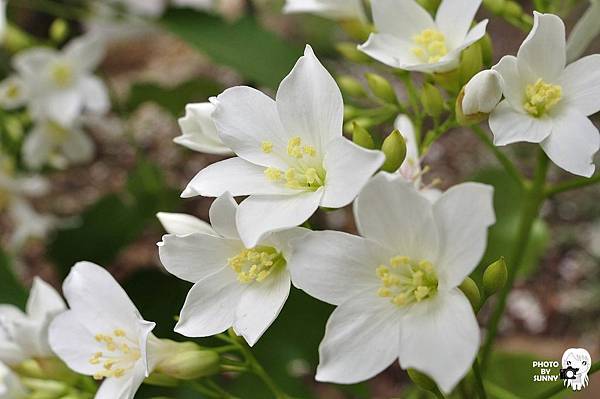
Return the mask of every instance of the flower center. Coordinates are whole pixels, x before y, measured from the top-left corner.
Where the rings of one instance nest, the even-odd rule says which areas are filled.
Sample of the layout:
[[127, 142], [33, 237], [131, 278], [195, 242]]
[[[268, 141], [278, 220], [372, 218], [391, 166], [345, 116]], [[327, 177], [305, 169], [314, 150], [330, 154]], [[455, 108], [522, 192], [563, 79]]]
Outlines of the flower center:
[[72, 67], [66, 63], [62, 62], [54, 64], [51, 70], [51, 78], [57, 87], [62, 88], [66, 88], [72, 84], [74, 75]]
[[132, 339], [127, 337], [126, 332], [122, 329], [116, 329], [110, 334], [97, 334], [95, 337], [96, 342], [103, 344], [106, 348], [106, 352], [97, 352], [93, 353], [88, 362], [93, 365], [98, 365], [99, 370], [93, 375], [94, 379], [99, 380], [110, 377], [122, 377], [127, 371], [132, 369], [137, 361], [142, 357], [137, 342]]
[[[274, 167], [269, 167], [265, 169], [264, 173], [267, 179], [272, 182], [283, 184], [288, 188], [307, 191], [315, 191], [324, 185], [326, 173], [322, 166], [317, 166], [313, 159], [317, 156], [317, 152], [314, 146], [303, 144], [300, 137], [296, 136], [288, 140], [287, 151], [287, 155], [292, 158], [296, 166], [290, 167], [284, 171]], [[273, 143], [269, 141], [262, 141], [261, 148], [264, 153], [271, 153], [273, 149]]]
[[405, 256], [396, 256], [391, 258], [388, 265], [381, 265], [376, 269], [376, 273], [381, 281], [382, 285], [377, 291], [377, 295], [384, 298], [390, 298], [390, 302], [400, 307], [403, 307], [435, 296], [437, 292], [438, 282], [437, 275], [433, 266], [429, 261], [423, 260], [417, 261]]
[[272, 247], [264, 246], [260, 246], [250, 249], [245, 249], [234, 257], [228, 259], [228, 265], [236, 272], [238, 281], [242, 283], [247, 284], [254, 282], [261, 282], [267, 278], [275, 269], [286, 264], [286, 261], [282, 254]]
[[562, 98], [562, 87], [559, 85], [555, 85], [544, 82], [540, 77], [535, 83], [526, 85], [525, 96], [524, 109], [531, 115], [535, 117], [541, 117], [551, 110]]
[[446, 44], [446, 40], [444, 34], [438, 30], [429, 28], [422, 31], [420, 34], [413, 36], [413, 42], [415, 46], [411, 48], [412, 53], [420, 60], [425, 63], [430, 63], [428, 64], [439, 62], [441, 58], [445, 56], [448, 52]]

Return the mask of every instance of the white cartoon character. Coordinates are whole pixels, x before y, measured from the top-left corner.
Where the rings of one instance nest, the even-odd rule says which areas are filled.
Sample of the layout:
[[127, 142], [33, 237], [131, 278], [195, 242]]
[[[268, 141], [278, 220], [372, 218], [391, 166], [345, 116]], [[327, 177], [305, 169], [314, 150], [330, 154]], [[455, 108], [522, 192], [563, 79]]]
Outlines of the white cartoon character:
[[587, 386], [589, 382], [588, 372], [589, 372], [591, 365], [591, 357], [588, 351], [582, 348], [570, 348], [565, 351], [562, 357], [562, 368], [560, 371], [560, 378], [564, 380], [564, 385], [571, 388], [575, 391], [581, 390]]

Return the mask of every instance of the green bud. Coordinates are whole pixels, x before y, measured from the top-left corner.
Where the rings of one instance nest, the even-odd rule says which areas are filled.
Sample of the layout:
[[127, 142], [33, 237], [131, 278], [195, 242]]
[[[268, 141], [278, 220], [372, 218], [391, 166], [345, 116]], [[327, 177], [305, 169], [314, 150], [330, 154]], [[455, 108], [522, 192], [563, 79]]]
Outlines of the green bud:
[[507, 267], [505, 260], [502, 256], [501, 258], [487, 267], [484, 273], [483, 278], [483, 286], [484, 294], [488, 297], [494, 294], [499, 291], [505, 286], [507, 279], [508, 274]]
[[438, 388], [436, 384], [430, 377], [423, 373], [411, 368], [407, 369], [408, 375], [412, 382], [418, 386], [423, 389], [434, 393], [438, 391]]
[[513, 1], [507, 1], [504, 8], [503, 13], [504, 16], [509, 18], [512, 17], [518, 19], [520, 19], [523, 14], [523, 9], [521, 5]]
[[148, 376], [144, 381], [145, 384], [162, 387], [174, 387], [179, 385], [179, 380], [173, 377], [162, 374], [160, 373], [154, 372]]
[[367, 93], [359, 81], [355, 78], [351, 76], [347, 75], [342, 75], [337, 78], [337, 82], [343, 94], [353, 97], [359, 98], [366, 97]]
[[220, 364], [220, 357], [218, 353], [212, 350], [204, 349], [190, 341], [185, 343], [174, 343], [172, 353], [160, 362], [155, 369], [156, 372], [176, 379], [185, 380], [191, 380], [216, 374], [219, 370]]
[[368, 128], [374, 125], [373, 121], [371, 118], [365, 117], [359, 117], [357, 118], [356, 118], [351, 121], [345, 123], [343, 129], [344, 133], [351, 135], [353, 133], [354, 127], [354, 123], [355, 123], [364, 128]]
[[417, 0], [418, 3], [431, 14], [435, 14], [436, 11], [440, 4], [441, 0]]
[[425, 83], [421, 91], [420, 98], [423, 107], [427, 115], [434, 117], [440, 116], [444, 110], [444, 99], [442, 95], [438, 89], [433, 85], [429, 83]]
[[391, 134], [386, 137], [382, 144], [381, 151], [386, 155], [386, 159], [381, 169], [387, 172], [394, 172], [400, 168], [406, 157], [406, 144], [403, 136], [398, 130], [394, 130]]
[[460, 78], [460, 72], [458, 68], [451, 71], [440, 73], [433, 73], [432, 76], [436, 84], [440, 86], [450, 93], [459, 93], [461, 86], [459, 82]]
[[372, 25], [363, 23], [362, 21], [355, 19], [345, 20], [339, 22], [340, 25], [349, 37], [359, 42], [363, 42], [367, 40], [370, 34], [370, 33], [374, 31], [374, 27]]
[[54, 20], [49, 29], [49, 35], [52, 41], [56, 43], [61, 43], [66, 40], [69, 33], [69, 24], [63, 19], [59, 18]]
[[483, 0], [484, 7], [485, 7], [489, 10], [494, 14], [499, 15], [503, 15], [505, 7], [506, 7], [506, 0]]
[[352, 138], [354, 143], [364, 148], [371, 149], [375, 149], [375, 144], [373, 139], [371, 135], [368, 130], [362, 127], [357, 123], [353, 121], [353, 129]]
[[358, 50], [356, 44], [352, 43], [343, 42], [337, 44], [336, 47], [337, 50], [343, 57], [352, 62], [365, 64], [371, 62], [370, 57], [364, 53]]
[[460, 81], [461, 85], [465, 84], [476, 74], [482, 69], [483, 65], [483, 59], [482, 54], [481, 47], [478, 42], [466, 48], [463, 52], [461, 57], [460, 72]]
[[493, 44], [490, 35], [486, 33], [483, 37], [478, 43], [480, 44], [483, 64], [486, 67], [490, 67], [493, 62]]
[[468, 299], [475, 312], [479, 312], [478, 311], [481, 305], [481, 297], [479, 289], [477, 285], [470, 277], [466, 277], [458, 288], [463, 292]]
[[397, 98], [394, 90], [388, 80], [381, 76], [373, 73], [366, 73], [365, 75], [369, 87], [375, 96], [381, 100], [386, 103], [393, 104], [397, 104]]
[[51, 399], [56, 398], [68, 393], [70, 387], [64, 383], [59, 381], [48, 380], [31, 378], [22, 378], [21, 381], [25, 387], [34, 392], [29, 398], [40, 398], [38, 399], [46, 398]]
[[0, 43], [4, 45], [10, 52], [15, 53], [32, 46], [35, 45], [35, 39], [27, 33], [16, 26], [10, 23], [8, 23], [5, 28], [4, 36], [0, 38]]

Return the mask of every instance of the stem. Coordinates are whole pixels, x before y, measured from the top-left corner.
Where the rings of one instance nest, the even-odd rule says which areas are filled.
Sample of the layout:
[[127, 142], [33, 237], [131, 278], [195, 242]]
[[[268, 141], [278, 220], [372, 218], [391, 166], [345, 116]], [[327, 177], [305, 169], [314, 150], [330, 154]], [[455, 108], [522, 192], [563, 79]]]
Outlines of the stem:
[[600, 174], [596, 174], [590, 178], [581, 178], [573, 179], [564, 183], [560, 184], [547, 188], [545, 193], [546, 197], [551, 197], [557, 194], [595, 184], [600, 182]]
[[516, 245], [510, 258], [511, 266], [508, 271], [507, 282], [499, 294], [499, 298], [489, 323], [486, 339], [482, 348], [481, 357], [482, 368], [485, 369], [491, 353], [492, 346], [496, 337], [499, 324], [505, 309], [508, 295], [512, 289], [519, 269], [523, 260], [529, 241], [532, 227], [538, 215], [539, 211], [544, 199], [544, 187], [549, 164], [549, 160], [541, 148], [538, 151], [538, 161], [532, 185], [525, 188], [525, 196], [519, 224], [519, 228], [516, 240]]
[[475, 377], [475, 383], [477, 392], [480, 399], [487, 399], [487, 395], [485, 389], [482, 378], [479, 363], [477, 358], [476, 358], [472, 366], [473, 373]]
[[525, 184], [525, 179], [515, 166], [511, 160], [501, 151], [494, 145], [492, 141], [488, 136], [486, 132], [478, 125], [474, 125], [470, 127], [473, 131], [479, 138], [493, 153], [497, 159], [504, 168], [508, 174], [510, 176], [518, 183], [521, 188], [524, 188]]
[[[535, 397], [537, 398], [534, 399], [548, 399], [564, 390], [566, 388], [563, 383], [560, 385], [556, 385], [541, 394]], [[588, 373], [588, 377], [589, 376], [596, 372], [600, 370], [600, 361], [596, 361], [598, 362], [593, 363]]]

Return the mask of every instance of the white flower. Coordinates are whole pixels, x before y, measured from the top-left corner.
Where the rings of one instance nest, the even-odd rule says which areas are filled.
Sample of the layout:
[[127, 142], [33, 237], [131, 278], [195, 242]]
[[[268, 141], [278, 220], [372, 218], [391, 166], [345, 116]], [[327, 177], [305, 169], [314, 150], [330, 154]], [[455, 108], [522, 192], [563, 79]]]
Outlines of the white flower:
[[191, 219], [183, 220], [181, 216], [163, 215], [162, 219], [168, 231], [175, 234], [165, 235], [159, 246], [160, 259], [167, 270], [181, 279], [195, 283], [188, 295], [175, 331], [186, 336], [195, 337], [205, 337], [220, 333], [231, 327], [251, 345], [255, 344], [279, 314], [289, 294], [290, 288], [290, 262], [288, 242], [292, 239], [302, 237], [309, 230], [297, 228], [270, 234], [252, 248], [246, 248], [239, 237], [235, 221], [237, 205], [230, 193], [225, 193], [214, 201], [210, 209], [212, 228], [200, 220], [190, 223]]
[[14, 60], [14, 66], [22, 79], [28, 86], [28, 92], [30, 97], [29, 106], [30, 111], [35, 119], [51, 119], [63, 124], [70, 124], [85, 110], [96, 113], [105, 113], [109, 107], [109, 102], [107, 90], [103, 82], [92, 73], [102, 60], [104, 53], [104, 44], [99, 38], [91, 36], [84, 36], [73, 40], [62, 51], [41, 47], [26, 50], [18, 54]]
[[464, 96], [462, 102], [462, 110], [465, 115], [472, 115], [480, 113], [489, 114], [498, 104], [502, 97], [502, 88], [500, 75], [494, 70], [485, 70], [478, 73], [465, 85], [464, 92]]
[[458, 67], [461, 52], [467, 47], [479, 40], [485, 33], [487, 20], [481, 22], [471, 29], [471, 25], [482, 0], [443, 0], [438, 10], [434, 21], [428, 12], [414, 0], [372, 0], [373, 19], [378, 33], [372, 33], [367, 42], [358, 48], [370, 56], [387, 65], [405, 70], [429, 73], [450, 71]]
[[355, 201], [355, 215], [358, 229], [363, 237], [333, 231], [313, 232], [302, 239], [293, 242], [294, 266], [291, 271], [294, 284], [316, 298], [337, 306], [327, 323], [325, 335], [319, 349], [320, 359], [316, 380], [340, 383], [353, 383], [369, 379], [385, 369], [398, 358], [402, 369], [413, 368], [429, 375], [447, 394], [467, 372], [476, 356], [480, 340], [477, 320], [468, 299], [457, 287], [475, 269], [485, 250], [488, 228], [495, 220], [492, 204], [492, 187], [476, 183], [466, 183], [451, 188], [433, 203], [429, 201], [398, 175], [380, 173], [370, 181]]
[[63, 284], [63, 292], [71, 309], [55, 317], [49, 328], [49, 341], [53, 352], [73, 370], [84, 375], [90, 375], [99, 380], [105, 379], [95, 397], [97, 399], [132, 399], [145, 378], [151, 373], [160, 360], [166, 356], [171, 346], [155, 337], [151, 332], [155, 328], [155, 323], [144, 320], [125, 292], [108, 272], [101, 267], [89, 262], [79, 262], [73, 268]]
[[203, 103], [188, 104], [185, 109], [185, 116], [179, 119], [179, 125], [182, 131], [182, 135], [174, 139], [174, 142], [195, 151], [212, 154], [225, 155], [232, 155], [233, 153], [230, 149], [223, 144], [217, 133], [216, 127], [212, 119], [212, 113], [216, 107], [212, 104], [207, 102]]
[[24, 106], [28, 100], [27, 86], [23, 80], [19, 76], [13, 75], [0, 82], [0, 108], [7, 110], [12, 110]]
[[307, 220], [318, 207], [340, 208], [351, 202], [371, 176], [385, 161], [382, 152], [363, 149], [342, 136], [343, 102], [341, 94], [334, 80], [314, 55], [311, 47], [307, 46], [305, 52], [289, 75], [280, 84], [275, 101], [257, 90], [247, 87], [235, 87], [227, 90], [214, 100], [216, 107], [213, 116], [221, 140], [239, 156], [213, 164], [199, 172], [188, 185], [181, 197], [199, 195], [216, 197], [227, 191], [234, 196], [251, 196], [241, 203], [237, 215], [237, 222], [240, 235], [247, 247], [254, 247], [265, 233], [297, 226]]
[[34, 280], [26, 308], [26, 314], [13, 305], [0, 305], [0, 362], [10, 365], [17, 365], [25, 360], [33, 358], [46, 358], [55, 357], [49, 345], [47, 336], [48, 326], [54, 317], [66, 309], [65, 303], [57, 292], [47, 283], [37, 277]]
[[25, 399], [27, 396], [26, 390], [22, 385], [16, 374], [4, 364], [0, 361], [0, 399]]
[[367, 19], [363, 5], [361, 0], [287, 0], [283, 10], [286, 13], [310, 13], [333, 19], [357, 19], [361, 21], [367, 21]]
[[567, 53], [567, 61], [571, 62], [580, 58], [592, 42], [600, 33], [600, 23], [597, 22], [600, 20], [600, 0], [590, 0], [590, 6], [574, 27], [569, 36], [566, 49]]
[[92, 160], [94, 153], [94, 142], [82, 131], [79, 119], [68, 125], [64, 125], [54, 120], [47, 119], [38, 121], [27, 135], [22, 148], [22, 153], [24, 162], [29, 168], [37, 169], [45, 165], [55, 156], [59, 156], [65, 159], [69, 163], [73, 164], [86, 162]]
[[535, 12], [533, 29], [524, 41], [519, 50], [517, 56], [504, 56], [493, 69], [501, 74], [504, 99], [490, 115], [489, 124], [494, 136], [494, 144], [505, 145], [521, 141], [539, 143], [550, 159], [561, 168], [575, 174], [590, 177], [594, 172], [593, 155], [597, 152], [600, 145], [598, 130], [587, 117], [600, 110], [600, 54], [588, 56], [566, 66], [565, 39], [565, 28], [561, 18], [551, 14], [542, 14]]

